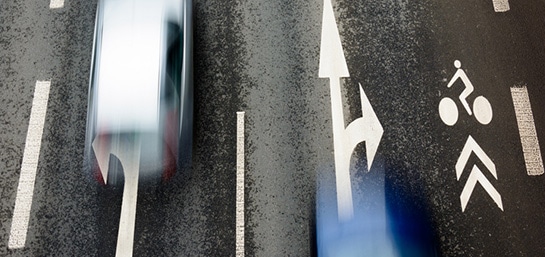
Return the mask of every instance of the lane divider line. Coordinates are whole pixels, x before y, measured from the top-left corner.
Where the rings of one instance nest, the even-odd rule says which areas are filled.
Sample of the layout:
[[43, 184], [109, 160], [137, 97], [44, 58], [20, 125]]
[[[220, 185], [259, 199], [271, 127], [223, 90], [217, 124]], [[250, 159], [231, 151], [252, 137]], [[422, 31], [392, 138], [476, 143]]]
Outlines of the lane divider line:
[[25, 245], [33, 196], [40, 151], [44, 125], [50, 88], [50, 81], [37, 81], [36, 84], [25, 145], [21, 167], [20, 175], [12, 221], [10, 235], [8, 245], [9, 249], [23, 248]]
[[509, 1], [507, 0], [493, 0], [494, 11], [497, 12], [506, 12], [510, 10]]
[[244, 229], [245, 225], [244, 208], [244, 193], [245, 185], [244, 181], [245, 167], [244, 160], [245, 162], [245, 153], [244, 144], [245, 140], [244, 133], [244, 125], [245, 112], [237, 112], [237, 141], [236, 146], [237, 146], [236, 169], [237, 174], [236, 177], [236, 250], [235, 252], [237, 257], [242, 257], [245, 255], [244, 248]]
[[49, 9], [50, 7], [50, 9], [54, 9], [63, 8], [64, 6], [64, 0], [51, 0], [50, 3]]
[[516, 118], [524, 156], [527, 174], [531, 176], [541, 175], [544, 174], [544, 167], [540, 148], [530, 102], [528, 91], [526, 86], [520, 87], [511, 87], [510, 89], [513, 100]]

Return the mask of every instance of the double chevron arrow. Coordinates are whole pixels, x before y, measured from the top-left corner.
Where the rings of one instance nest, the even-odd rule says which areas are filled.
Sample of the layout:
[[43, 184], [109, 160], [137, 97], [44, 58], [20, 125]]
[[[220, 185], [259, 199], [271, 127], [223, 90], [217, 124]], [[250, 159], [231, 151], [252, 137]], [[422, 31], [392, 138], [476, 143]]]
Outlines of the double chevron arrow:
[[[489, 181], [478, 167], [474, 165], [460, 196], [462, 212], [464, 212], [474, 189], [477, 183], [480, 183], [485, 190], [503, 212], [503, 207], [501, 195], [498, 192]], [[459, 181], [471, 154], [474, 153], [478, 157], [496, 180], [497, 178], [496, 166], [488, 156], [471, 136], [469, 136], [466, 142], [458, 160], [455, 166], [457, 179]]]

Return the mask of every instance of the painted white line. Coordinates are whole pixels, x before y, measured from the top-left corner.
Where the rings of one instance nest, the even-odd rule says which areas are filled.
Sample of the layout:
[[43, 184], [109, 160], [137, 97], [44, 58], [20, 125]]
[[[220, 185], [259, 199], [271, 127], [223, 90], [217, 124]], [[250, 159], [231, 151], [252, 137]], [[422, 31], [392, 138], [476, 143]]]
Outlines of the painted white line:
[[64, 0], [51, 0], [50, 3], [49, 9], [50, 7], [50, 9], [54, 9], [63, 8], [64, 6]]
[[36, 175], [39, 157], [44, 124], [47, 110], [47, 106], [50, 88], [50, 81], [37, 81], [36, 84], [28, 128], [19, 181], [13, 215], [12, 223], [8, 245], [9, 249], [23, 248], [25, 245], [33, 196]]
[[495, 12], [506, 12], [510, 10], [509, 1], [507, 0], [493, 0], [493, 4]]
[[236, 257], [242, 257], [245, 255], [244, 248], [244, 228], [245, 224], [244, 217], [244, 193], [245, 185], [244, 187], [245, 159], [245, 154], [244, 143], [245, 139], [244, 134], [244, 122], [245, 112], [237, 112], [237, 161], [236, 166], [237, 171], [236, 182]]
[[511, 87], [511, 92], [513, 100], [516, 118], [524, 156], [527, 174], [531, 176], [541, 175], [544, 174], [544, 167], [536, 130], [528, 93], [526, 85], [522, 87]]

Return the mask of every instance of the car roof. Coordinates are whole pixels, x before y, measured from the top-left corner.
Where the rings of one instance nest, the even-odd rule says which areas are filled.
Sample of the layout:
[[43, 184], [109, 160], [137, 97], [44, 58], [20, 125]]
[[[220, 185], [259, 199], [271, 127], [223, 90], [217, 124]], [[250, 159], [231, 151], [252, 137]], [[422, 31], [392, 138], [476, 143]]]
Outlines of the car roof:
[[156, 130], [158, 125], [159, 105], [159, 91], [161, 68], [165, 53], [163, 38], [163, 27], [167, 19], [179, 20], [179, 14], [173, 6], [178, 1], [166, 0], [109, 0], [102, 2], [100, 13], [102, 21], [101, 38], [97, 45], [100, 51], [97, 64], [97, 76], [95, 80], [97, 84], [97, 126], [102, 129], [113, 130]]

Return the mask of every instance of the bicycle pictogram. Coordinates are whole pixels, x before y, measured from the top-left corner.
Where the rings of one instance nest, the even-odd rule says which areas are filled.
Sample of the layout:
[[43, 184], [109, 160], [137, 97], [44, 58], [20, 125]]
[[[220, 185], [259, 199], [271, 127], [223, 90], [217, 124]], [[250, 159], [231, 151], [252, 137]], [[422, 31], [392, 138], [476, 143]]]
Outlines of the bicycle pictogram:
[[[470, 116], [474, 115], [477, 121], [485, 126], [491, 122], [493, 115], [491, 104], [484, 96], [479, 96], [474, 99], [472, 108], [471, 109], [467, 100], [468, 96], [474, 91], [474, 87], [464, 71], [461, 67], [461, 62], [455, 59], [454, 66], [458, 69], [446, 87], [451, 88], [459, 78], [463, 83], [465, 88], [460, 95], [459, 100], [466, 111]], [[451, 126], [455, 125], [459, 116], [458, 108], [455, 101], [449, 97], [444, 97], [439, 104], [439, 112], [441, 119], [446, 125]]]

